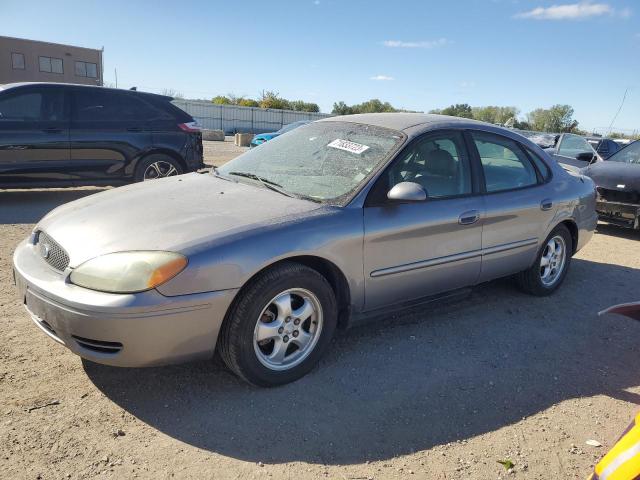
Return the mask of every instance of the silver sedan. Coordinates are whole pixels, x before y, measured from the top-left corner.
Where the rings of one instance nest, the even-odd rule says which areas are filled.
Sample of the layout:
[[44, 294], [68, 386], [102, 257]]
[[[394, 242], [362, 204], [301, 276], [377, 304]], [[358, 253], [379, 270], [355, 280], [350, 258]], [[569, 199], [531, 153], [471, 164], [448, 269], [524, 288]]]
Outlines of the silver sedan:
[[534, 295], [549, 295], [561, 285], [574, 254], [590, 240], [596, 224], [594, 183], [584, 176], [568, 174], [542, 150], [519, 134], [487, 124], [442, 116], [398, 113], [357, 115], [325, 119], [289, 132], [207, 174], [188, 174], [105, 191], [59, 207], [44, 217], [14, 253], [15, 278], [20, 296], [33, 321], [46, 335], [88, 360], [116, 366], [149, 366], [212, 356], [216, 348], [230, 369], [253, 385], [272, 386], [294, 381], [309, 372], [322, 356], [336, 330], [411, 305], [435, 301], [463, 288], [513, 274], [522, 289]]

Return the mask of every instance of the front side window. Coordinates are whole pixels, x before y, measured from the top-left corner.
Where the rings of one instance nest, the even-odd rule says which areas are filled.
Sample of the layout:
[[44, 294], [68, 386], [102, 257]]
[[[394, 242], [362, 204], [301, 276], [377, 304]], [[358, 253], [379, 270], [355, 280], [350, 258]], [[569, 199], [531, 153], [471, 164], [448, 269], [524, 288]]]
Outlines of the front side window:
[[563, 137], [558, 149], [558, 154], [566, 157], [575, 158], [582, 153], [589, 153], [593, 154], [594, 150], [587, 140], [582, 137], [571, 134], [565, 134]]
[[536, 171], [528, 157], [515, 141], [498, 135], [477, 131], [471, 133], [480, 158], [485, 178], [486, 190], [490, 193], [527, 187], [538, 183]]
[[20, 70], [24, 70], [25, 68], [25, 59], [23, 54], [21, 53], [13, 53], [11, 54], [12, 62], [12, 68], [15, 69]]
[[39, 70], [42, 72], [61, 74], [63, 73], [63, 63], [62, 59], [50, 57], [40, 56], [39, 59]]
[[400, 132], [385, 128], [348, 122], [338, 122], [322, 121], [303, 126], [263, 144], [260, 148], [252, 149], [226, 164], [218, 169], [218, 174], [231, 180], [280, 189], [283, 193], [308, 198], [322, 202], [340, 202], [342, 198], [354, 191], [397, 147], [405, 138]]
[[607, 159], [607, 161], [611, 161], [634, 164], [640, 164], [640, 141], [635, 141], [635, 142], [620, 150]]
[[64, 96], [62, 92], [56, 91], [31, 91], [27, 92], [14, 94], [8, 94], [0, 97], [0, 125], [5, 122], [62, 121], [64, 114]]
[[458, 132], [431, 135], [418, 141], [409, 148], [385, 173], [387, 184], [384, 188], [385, 193], [398, 183], [405, 182], [412, 182], [420, 184], [425, 190], [429, 198], [437, 198], [450, 197], [469, 194], [472, 192], [471, 172], [462, 135]]

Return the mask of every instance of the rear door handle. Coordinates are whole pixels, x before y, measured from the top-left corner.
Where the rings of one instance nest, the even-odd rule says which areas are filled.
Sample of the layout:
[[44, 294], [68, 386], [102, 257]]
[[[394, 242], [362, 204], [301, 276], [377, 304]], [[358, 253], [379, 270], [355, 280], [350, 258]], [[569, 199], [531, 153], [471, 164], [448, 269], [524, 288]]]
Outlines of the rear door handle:
[[132, 132], [142, 132], [143, 129], [140, 127], [129, 127], [128, 126], [127, 131]]
[[461, 225], [471, 225], [475, 223], [479, 220], [480, 216], [480, 212], [476, 210], [473, 210], [462, 213], [459, 217], [458, 223]]
[[552, 208], [553, 204], [552, 200], [548, 199], [546, 199], [542, 201], [540, 205], [541, 210], [546, 211], [550, 210]]
[[48, 133], [61, 133], [63, 129], [55, 127], [49, 127], [51, 128], [47, 128], [43, 129], [43, 132]]

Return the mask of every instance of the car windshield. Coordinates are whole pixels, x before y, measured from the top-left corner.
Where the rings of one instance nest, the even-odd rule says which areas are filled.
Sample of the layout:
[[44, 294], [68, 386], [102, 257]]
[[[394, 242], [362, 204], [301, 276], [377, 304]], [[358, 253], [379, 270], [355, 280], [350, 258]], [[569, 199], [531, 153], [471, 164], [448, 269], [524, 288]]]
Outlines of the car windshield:
[[626, 163], [636, 164], [640, 164], [640, 141], [637, 141], [620, 150], [607, 159], [607, 161], [612, 161]]
[[219, 168], [216, 172], [223, 177], [237, 181], [261, 184], [267, 188], [278, 189], [281, 193], [326, 202], [338, 201], [356, 189], [363, 181], [403, 140], [404, 136], [398, 131], [379, 127], [348, 122], [333, 122], [323, 121], [303, 126], [247, 152]]

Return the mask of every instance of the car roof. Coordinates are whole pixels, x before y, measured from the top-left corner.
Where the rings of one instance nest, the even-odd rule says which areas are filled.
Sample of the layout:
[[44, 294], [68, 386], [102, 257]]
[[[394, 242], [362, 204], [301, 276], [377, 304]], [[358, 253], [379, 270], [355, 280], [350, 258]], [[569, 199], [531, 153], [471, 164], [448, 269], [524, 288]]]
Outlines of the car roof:
[[433, 114], [397, 112], [399, 113], [374, 113], [358, 114], [330, 117], [320, 120], [321, 122], [326, 121], [341, 121], [365, 124], [403, 131], [413, 127], [423, 126], [426, 130], [441, 125], [448, 125], [455, 124], [460, 126], [467, 125], [492, 125], [487, 123], [465, 118]]
[[6, 90], [16, 88], [22, 88], [32, 86], [45, 86], [52, 87], [56, 86], [93, 89], [98, 89], [138, 95], [152, 96], [161, 99], [171, 100], [173, 97], [157, 94], [135, 90], [121, 89], [107, 87], [95, 85], [88, 85], [67, 83], [51, 82], [20, 82], [14, 83], [0, 85], [0, 90]]

